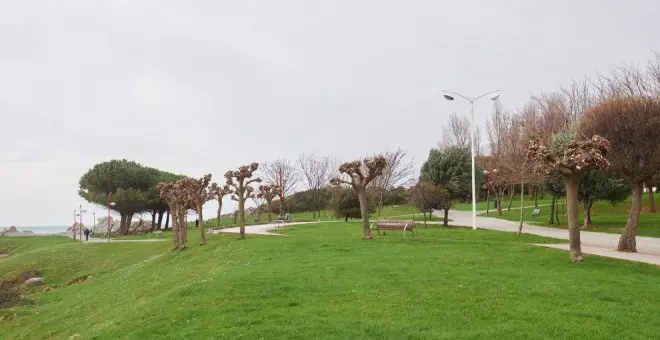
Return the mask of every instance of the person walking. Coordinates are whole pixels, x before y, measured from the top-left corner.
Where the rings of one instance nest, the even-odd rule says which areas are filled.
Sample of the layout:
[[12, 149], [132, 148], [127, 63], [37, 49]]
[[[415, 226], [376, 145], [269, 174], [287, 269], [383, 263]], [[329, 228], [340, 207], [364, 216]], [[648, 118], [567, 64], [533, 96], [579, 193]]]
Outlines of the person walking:
[[88, 228], [85, 228], [84, 231], [85, 239], [86, 237], [85, 241], [88, 242], [90, 231]]

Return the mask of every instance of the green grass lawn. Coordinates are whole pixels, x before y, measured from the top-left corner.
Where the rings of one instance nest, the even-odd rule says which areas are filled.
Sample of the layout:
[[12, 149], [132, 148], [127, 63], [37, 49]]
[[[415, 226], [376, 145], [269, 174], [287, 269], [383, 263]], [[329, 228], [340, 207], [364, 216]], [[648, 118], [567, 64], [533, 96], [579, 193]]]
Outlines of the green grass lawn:
[[[627, 201], [618, 204], [614, 206], [605, 201], [600, 201], [594, 204], [591, 213], [593, 225], [585, 230], [618, 234], [622, 232], [627, 221], [631, 202], [629, 198]], [[637, 230], [637, 235], [642, 236], [660, 237], [660, 213], [649, 213], [647, 207], [646, 196], [644, 196], [643, 207], [640, 219], [640, 224]], [[548, 224], [550, 209], [549, 205], [544, 207], [540, 207], [541, 213], [539, 217], [535, 219], [530, 216], [534, 208], [526, 208], [524, 212], [524, 220], [528, 222], [543, 226], [553, 227], [567, 229], [567, 218], [564, 206], [560, 206], [560, 225], [552, 224]], [[515, 221], [519, 221], [520, 217], [520, 211], [516, 210], [506, 211], [506, 208], [503, 212], [503, 216], [499, 217], [496, 212], [491, 212], [488, 216], [501, 218]], [[584, 216], [582, 205], [580, 205], [579, 221], [582, 226]]]
[[[54, 291], [30, 295], [28, 304], [1, 311], [0, 339], [65, 339], [76, 333], [87, 339], [455, 339], [469, 338], [502, 339], [557, 338], [602, 339], [606, 338], [649, 339], [660, 333], [657, 317], [660, 313], [660, 273], [658, 267], [589, 256], [579, 265], [568, 263], [566, 252], [527, 245], [532, 242], [558, 242], [534, 236], [459, 228], [420, 229], [420, 237], [403, 239], [398, 235], [378, 236], [372, 241], [361, 241], [357, 223], [334, 222], [286, 228], [287, 237], [252, 237], [239, 241], [235, 235], [209, 235], [209, 245], [201, 247], [196, 244], [198, 234], [190, 230], [190, 249], [181, 253], [169, 252], [170, 242], [136, 243], [80, 244], [63, 237], [0, 238], [12, 249], [10, 257], [0, 260], [0, 273], [14, 273], [28, 269], [39, 269], [48, 284], [56, 287]], [[67, 285], [68, 281], [84, 275], [92, 275], [84, 284]]]
[[[452, 209], [463, 211], [472, 211], [472, 202], [454, 202], [452, 205]], [[476, 206], [477, 211], [485, 211], [487, 207], [485, 199], [476, 203], [478, 204]], [[540, 205], [551, 204], [551, 197], [546, 195], [546, 197], [538, 199], [538, 204]], [[520, 208], [520, 195], [514, 196], [512, 204], [511, 203], [512, 208]], [[529, 206], [534, 205], [534, 201], [529, 199], [529, 196], [525, 196], [523, 201], [524, 206]], [[503, 207], [508, 208], [509, 204], [509, 200], [508, 196], [505, 196], [503, 204]], [[490, 203], [490, 209], [495, 210], [492, 200]], [[492, 195], [491, 198], [495, 198]]]

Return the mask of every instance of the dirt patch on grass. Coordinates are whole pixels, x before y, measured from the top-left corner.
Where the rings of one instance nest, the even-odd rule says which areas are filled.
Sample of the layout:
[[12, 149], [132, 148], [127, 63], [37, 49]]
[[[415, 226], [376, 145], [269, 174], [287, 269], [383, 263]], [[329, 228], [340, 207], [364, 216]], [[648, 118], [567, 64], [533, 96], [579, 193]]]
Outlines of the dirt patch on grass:
[[91, 276], [90, 274], [86, 274], [81, 276], [80, 276], [70, 281], [69, 282], [67, 285], [81, 284], [85, 282]]
[[31, 270], [26, 270], [18, 274], [10, 274], [0, 277], [0, 308], [6, 308], [17, 305], [22, 302], [25, 289], [24, 282], [31, 278], [38, 277], [40, 273], [38, 270], [30, 269]]

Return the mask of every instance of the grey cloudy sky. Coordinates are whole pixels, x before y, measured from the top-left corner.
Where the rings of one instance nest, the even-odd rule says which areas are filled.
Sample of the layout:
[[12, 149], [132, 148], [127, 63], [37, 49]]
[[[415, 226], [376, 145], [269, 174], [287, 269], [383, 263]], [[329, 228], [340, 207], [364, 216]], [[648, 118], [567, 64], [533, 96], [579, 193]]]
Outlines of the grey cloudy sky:
[[[72, 210], [83, 201], [77, 196], [77, 178], [95, 163], [113, 158], [126, 158], [166, 170], [197, 176], [210, 172], [219, 177], [227, 170], [254, 160], [262, 162], [281, 157], [293, 159], [301, 152], [312, 152], [347, 159], [399, 147], [407, 149], [419, 166], [441, 137], [443, 122], [450, 112], [468, 113], [466, 103], [442, 101], [441, 89], [449, 89], [470, 95], [501, 88], [502, 103], [511, 109], [524, 104], [530, 94], [555, 90], [574, 79], [624, 62], [645, 63], [660, 46], [660, 31], [657, 25], [660, 2], [651, 0], [533, 1], [389, 1], [345, 0], [323, 1], [144, 1], [132, 0], [110, 1], [2, 1], [0, 8], [0, 225], [62, 225], [70, 223]], [[477, 105], [477, 116], [484, 120], [491, 106], [487, 100]]]

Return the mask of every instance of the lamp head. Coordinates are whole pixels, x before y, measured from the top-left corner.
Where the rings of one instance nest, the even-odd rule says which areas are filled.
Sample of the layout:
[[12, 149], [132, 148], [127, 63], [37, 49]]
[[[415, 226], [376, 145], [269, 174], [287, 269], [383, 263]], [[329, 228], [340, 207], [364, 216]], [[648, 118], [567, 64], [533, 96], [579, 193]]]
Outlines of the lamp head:
[[446, 100], [451, 101], [455, 100], [454, 99], [454, 97], [450, 95], [446, 94], [443, 94], [443, 96]]
[[489, 99], [493, 101], [497, 101], [500, 96], [500, 94], [498, 93], [494, 95]]
[[117, 204], [114, 202], [110, 202], [109, 204], [110, 206], [114, 206]]

